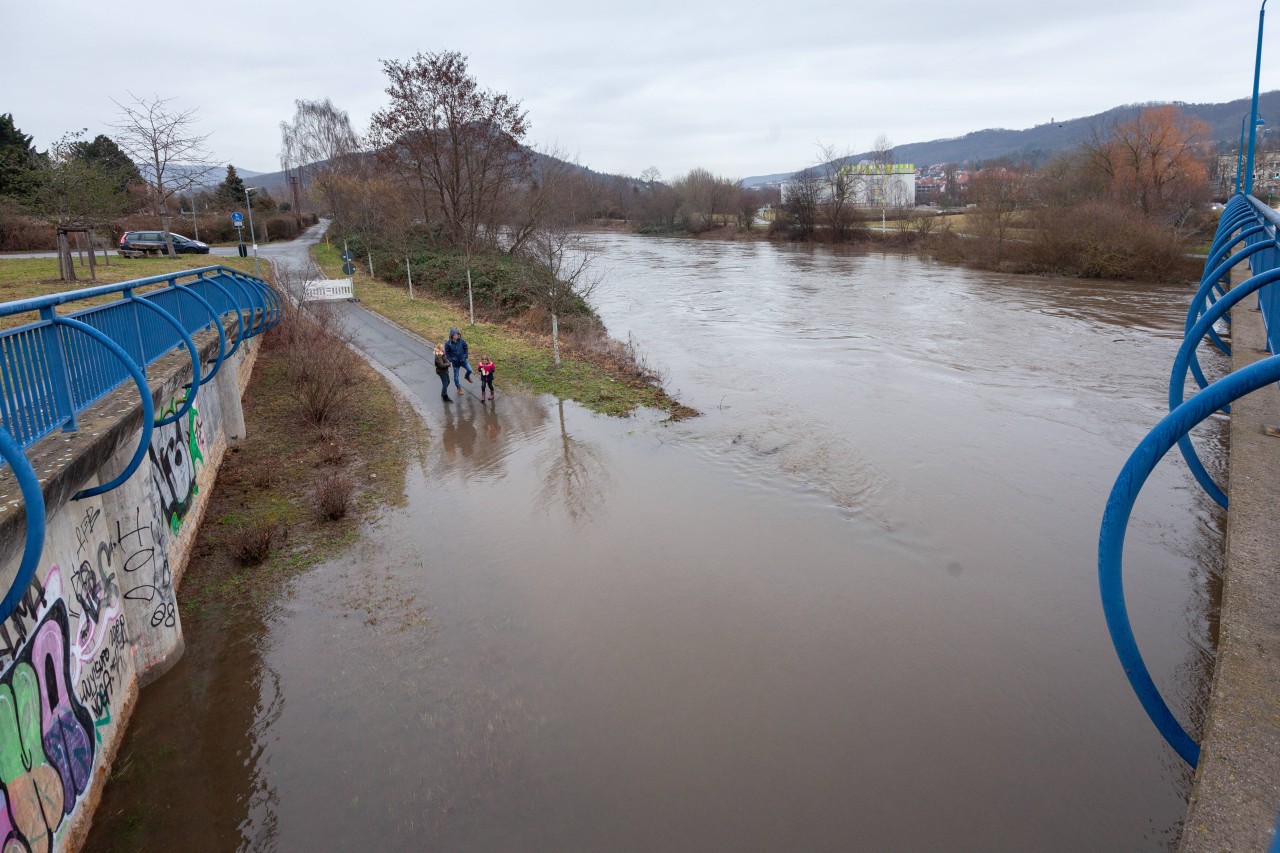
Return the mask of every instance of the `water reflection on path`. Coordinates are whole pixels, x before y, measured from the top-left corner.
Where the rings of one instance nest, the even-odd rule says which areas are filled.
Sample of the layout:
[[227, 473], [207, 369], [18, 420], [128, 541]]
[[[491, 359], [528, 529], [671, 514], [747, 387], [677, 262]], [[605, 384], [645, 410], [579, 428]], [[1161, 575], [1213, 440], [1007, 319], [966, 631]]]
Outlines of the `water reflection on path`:
[[[672, 426], [649, 414], [621, 421], [501, 390], [497, 402], [441, 404], [428, 359], [384, 326], [352, 313], [355, 337], [415, 395], [433, 436], [423, 465], [410, 473], [408, 508], [384, 513], [351, 557], [304, 575], [258, 645], [264, 681], [244, 769], [266, 792], [217, 819], [206, 814], [175, 837], [197, 837], [220, 819], [235, 826], [245, 849], [642, 850], [1156, 850], [1168, 843], [1184, 810], [1187, 776], [1147, 722], [1114, 660], [1097, 602], [1093, 556], [1102, 501], [1124, 457], [1156, 417], [1185, 293], [1160, 288], [984, 276], [894, 256], [849, 256], [768, 246], [601, 237], [608, 277], [598, 301], [615, 334], [633, 333], [702, 418]], [[1208, 567], [1217, 565], [1217, 521], [1179, 467], [1166, 463], [1143, 495], [1125, 556], [1134, 622], [1158, 681], [1186, 714], [1203, 684]], [[171, 790], [176, 805], [228, 781], [195, 770]], [[139, 717], [158, 713], [170, 676], [146, 694]]]

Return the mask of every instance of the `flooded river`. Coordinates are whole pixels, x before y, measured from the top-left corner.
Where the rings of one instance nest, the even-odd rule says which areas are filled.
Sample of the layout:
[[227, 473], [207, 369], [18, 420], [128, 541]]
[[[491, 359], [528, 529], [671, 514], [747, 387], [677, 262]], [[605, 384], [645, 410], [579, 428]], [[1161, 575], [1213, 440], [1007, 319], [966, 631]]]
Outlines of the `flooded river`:
[[[595, 304], [616, 337], [632, 335], [678, 397], [705, 416], [673, 425], [650, 415], [611, 420], [553, 400], [505, 393], [489, 408], [473, 397], [443, 408], [434, 375], [382, 326], [351, 313], [357, 339], [418, 396], [432, 443], [408, 480], [408, 506], [386, 510], [347, 558], [302, 575], [280, 609], [247, 626], [211, 675], [180, 665], [144, 693], [126, 750], [177, 750], [181, 767], [149, 794], [167, 800], [149, 828], [148, 849], [1055, 851], [1166, 849], [1183, 815], [1190, 776], [1148, 723], [1111, 650], [1097, 597], [1096, 544], [1104, 498], [1127, 454], [1158, 417], [1189, 291], [1181, 287], [1063, 281], [976, 273], [906, 257], [770, 245], [601, 236]], [[1213, 583], [1221, 562], [1219, 520], [1181, 465], [1167, 459], [1144, 492], [1131, 525], [1125, 563], [1131, 615], [1155, 679], [1183, 720], [1193, 720], [1205, 686]], [[104, 827], [89, 849], [112, 846]]]

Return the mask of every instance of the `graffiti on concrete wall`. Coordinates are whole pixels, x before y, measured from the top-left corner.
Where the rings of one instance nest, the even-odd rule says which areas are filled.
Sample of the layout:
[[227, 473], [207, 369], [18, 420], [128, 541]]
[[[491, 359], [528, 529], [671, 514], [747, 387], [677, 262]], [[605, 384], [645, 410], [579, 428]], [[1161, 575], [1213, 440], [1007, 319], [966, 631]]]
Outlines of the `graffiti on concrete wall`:
[[[188, 413], [185, 423], [179, 420], [154, 430], [149, 450], [152, 478], [155, 491], [161, 502], [161, 510], [169, 529], [176, 533], [198, 493], [197, 474], [197, 463], [203, 464], [206, 449], [204, 427], [197, 410], [193, 407]], [[173, 414], [185, 400], [178, 399], [170, 402], [158, 416], [163, 417]]]
[[125, 590], [124, 598], [133, 601], [146, 601], [153, 606], [150, 618], [150, 627], [174, 627], [176, 623], [176, 602], [173, 587], [173, 577], [165, 545], [165, 527], [160, 515], [163, 510], [145, 516], [139, 507], [130, 519], [117, 520], [113, 531], [112, 548], [119, 556]]
[[52, 850], [56, 832], [89, 786], [95, 755], [94, 722], [88, 710], [79, 701], [74, 690], [75, 672], [71, 649], [73, 641], [66, 601], [56, 598], [49, 605], [6, 672], [0, 678], [0, 843], [4, 850]]
[[160, 512], [150, 500], [145, 508], [135, 508], [131, 516], [107, 520], [98, 506], [89, 504], [75, 522], [75, 556], [64, 569], [54, 564], [43, 579], [34, 577], [14, 612], [0, 626], [0, 849], [4, 851], [51, 850], [88, 786], [103, 731], [117, 716], [123, 690], [133, 666], [131, 642], [123, 613], [124, 602], [137, 598], [151, 603], [151, 626], [175, 624], [176, 610]]

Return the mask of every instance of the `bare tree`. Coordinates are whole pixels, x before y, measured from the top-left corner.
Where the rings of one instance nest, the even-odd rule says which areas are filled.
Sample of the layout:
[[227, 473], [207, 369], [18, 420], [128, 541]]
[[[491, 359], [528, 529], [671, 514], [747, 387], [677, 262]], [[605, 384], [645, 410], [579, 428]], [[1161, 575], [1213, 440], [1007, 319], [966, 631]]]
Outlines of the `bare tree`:
[[819, 209], [827, 225], [830, 239], [834, 242], [844, 242], [848, 237], [854, 207], [860, 195], [865, 195], [865, 176], [850, 167], [849, 162], [852, 158], [852, 152], [849, 148], [838, 149], [835, 145], [818, 144], [819, 157], [816, 169], [829, 189]]
[[1002, 257], [1009, 230], [1015, 227], [1028, 202], [1029, 180], [1024, 171], [1001, 168], [982, 169], [973, 178], [970, 192], [977, 204], [976, 221], [976, 232], [994, 249], [996, 261]]
[[739, 186], [735, 208], [739, 228], [743, 230], [750, 230], [753, 226], [760, 209], [766, 204], [766, 194], [757, 188], [744, 188]]
[[304, 194], [310, 186], [327, 209], [337, 214], [332, 203], [336, 200], [334, 190], [330, 185], [331, 178], [352, 172], [358, 165], [357, 160], [361, 151], [360, 139], [352, 128], [349, 115], [326, 98], [322, 101], [295, 100], [295, 117], [292, 122], [280, 122], [282, 140], [280, 158], [282, 168], [288, 173], [292, 170]]
[[582, 233], [574, 230], [560, 217], [550, 216], [543, 221], [526, 242], [522, 254], [530, 263], [525, 273], [526, 291], [531, 300], [545, 309], [551, 317], [553, 357], [556, 368], [561, 365], [559, 338], [559, 320], [561, 316], [585, 303], [598, 284], [598, 278], [589, 273], [594, 254]]
[[1202, 146], [1210, 135], [1209, 126], [1202, 121], [1184, 113], [1176, 106], [1166, 105], [1141, 110], [1136, 116], [1113, 125], [1105, 135], [1095, 130], [1082, 147], [1084, 155], [1109, 186], [1111, 197], [1133, 204], [1147, 216], [1164, 216], [1179, 227], [1207, 196], [1208, 171]]
[[119, 134], [118, 144], [134, 161], [139, 163], [157, 215], [161, 218], [167, 250], [171, 256], [175, 254], [170, 229], [170, 201], [201, 186], [208, 176], [218, 168], [205, 145], [210, 135], [195, 133], [196, 109], [177, 110], [171, 105], [175, 98], [162, 99], [158, 95], [148, 99], [130, 94], [131, 102], [127, 104], [113, 101], [121, 109], [120, 122], [112, 126]]
[[370, 140], [387, 158], [415, 176], [423, 197], [423, 219], [430, 205], [435, 207], [454, 246], [464, 253], [470, 302], [471, 256], [485, 245], [495, 245], [506, 199], [527, 175], [530, 157], [520, 143], [528, 130], [527, 113], [508, 95], [482, 89], [469, 73], [465, 56], [454, 51], [415, 55], [409, 62], [383, 61], [383, 70], [391, 83], [386, 90], [392, 105], [373, 114]]
[[895, 160], [894, 145], [885, 133], [880, 133], [877, 137], [874, 144], [872, 154], [872, 162], [879, 166], [887, 166], [893, 164]]
[[797, 239], [806, 239], [814, 235], [824, 194], [825, 183], [819, 171], [813, 168], [809, 168], [795, 174], [783, 187], [781, 207]]
[[716, 226], [718, 216], [730, 212], [735, 202], [739, 187], [737, 180], [716, 176], [706, 168], [693, 168], [686, 176], [676, 182], [676, 188], [684, 195], [685, 205], [684, 216], [691, 230], [697, 231], [708, 230]]

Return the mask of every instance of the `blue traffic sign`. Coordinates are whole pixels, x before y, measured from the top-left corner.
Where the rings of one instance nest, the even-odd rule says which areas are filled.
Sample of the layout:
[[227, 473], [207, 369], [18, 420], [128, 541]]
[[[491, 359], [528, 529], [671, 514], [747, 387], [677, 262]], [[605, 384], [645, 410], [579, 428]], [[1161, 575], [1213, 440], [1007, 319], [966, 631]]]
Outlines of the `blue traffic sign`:
[[238, 226], [242, 225], [243, 221], [243, 215], [239, 212], [233, 212], [231, 216], [233, 225]]

